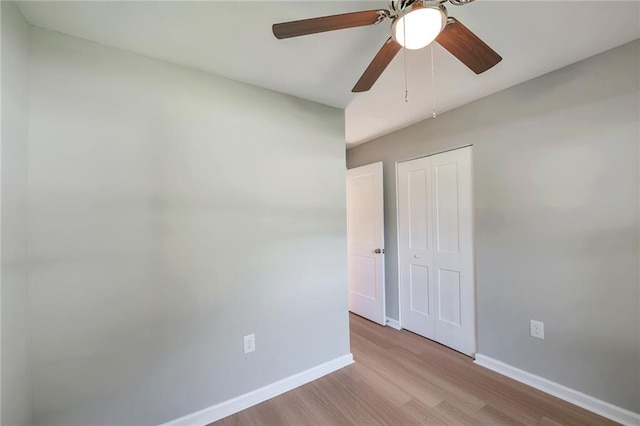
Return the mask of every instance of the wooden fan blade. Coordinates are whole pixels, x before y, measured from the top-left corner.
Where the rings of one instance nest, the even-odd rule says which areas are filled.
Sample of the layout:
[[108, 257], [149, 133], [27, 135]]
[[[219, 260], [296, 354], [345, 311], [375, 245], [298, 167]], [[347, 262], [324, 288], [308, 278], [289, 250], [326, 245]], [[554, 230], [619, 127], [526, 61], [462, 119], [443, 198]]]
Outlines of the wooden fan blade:
[[396, 55], [401, 50], [402, 46], [391, 38], [389, 38], [378, 52], [361, 77], [352, 90], [352, 92], [361, 92], [368, 91], [374, 84]]
[[478, 75], [491, 68], [501, 61], [502, 57], [498, 54], [466, 27], [454, 18], [449, 18], [449, 23], [442, 32], [436, 39], [437, 42], [468, 67]]
[[390, 13], [386, 10], [371, 10], [342, 14], [301, 20], [274, 24], [272, 27], [274, 36], [279, 39], [294, 37], [323, 32], [369, 25], [375, 24], [381, 20], [381, 16], [388, 17]]

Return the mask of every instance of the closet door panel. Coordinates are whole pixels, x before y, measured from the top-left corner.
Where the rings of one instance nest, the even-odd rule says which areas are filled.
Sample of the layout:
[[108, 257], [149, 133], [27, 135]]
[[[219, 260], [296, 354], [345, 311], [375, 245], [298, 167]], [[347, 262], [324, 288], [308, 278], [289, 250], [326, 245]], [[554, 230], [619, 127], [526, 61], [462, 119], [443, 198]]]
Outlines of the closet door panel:
[[475, 296], [473, 250], [471, 147], [469, 147], [440, 154], [430, 157], [433, 177], [432, 186], [433, 231], [436, 242], [433, 252], [433, 259], [435, 271], [435, 280], [433, 288], [433, 296], [435, 300], [435, 340], [470, 356], [475, 353]]
[[433, 258], [432, 249], [433, 245], [431, 207], [429, 202], [432, 183], [429, 158], [424, 158], [398, 164], [399, 240], [399, 258], [401, 323], [403, 327], [418, 334], [431, 338], [435, 337], [434, 325], [433, 276]]

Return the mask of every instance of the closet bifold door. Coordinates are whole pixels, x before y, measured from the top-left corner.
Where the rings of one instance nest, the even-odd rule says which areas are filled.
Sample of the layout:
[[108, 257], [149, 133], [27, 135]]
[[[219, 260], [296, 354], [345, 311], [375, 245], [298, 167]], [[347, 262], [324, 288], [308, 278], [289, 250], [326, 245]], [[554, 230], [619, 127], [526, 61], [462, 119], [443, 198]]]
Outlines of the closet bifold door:
[[433, 252], [433, 222], [431, 204], [432, 176], [429, 156], [398, 164], [398, 183], [399, 263], [401, 322], [401, 327], [431, 339], [435, 339], [435, 326], [433, 290], [434, 275]]
[[404, 328], [439, 342], [465, 354], [472, 355], [476, 352], [475, 291], [473, 245], [471, 147], [467, 147], [399, 164], [398, 170], [399, 246], [401, 321]]
[[468, 147], [431, 156], [432, 182], [432, 199], [434, 247], [434, 298], [436, 302], [435, 329], [435, 340], [443, 344], [471, 356], [476, 352], [475, 299], [475, 287], [473, 249], [472, 196], [471, 147]]

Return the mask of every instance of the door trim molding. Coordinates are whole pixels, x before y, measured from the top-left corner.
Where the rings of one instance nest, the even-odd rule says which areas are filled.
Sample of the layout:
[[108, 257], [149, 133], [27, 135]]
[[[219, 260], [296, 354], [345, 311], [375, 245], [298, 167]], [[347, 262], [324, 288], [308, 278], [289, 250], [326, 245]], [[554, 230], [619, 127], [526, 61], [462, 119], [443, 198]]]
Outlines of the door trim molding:
[[636, 426], [640, 425], [640, 414], [614, 405], [578, 391], [544, 378], [517, 368], [503, 362], [481, 354], [477, 354], [474, 363], [537, 389], [607, 418], [625, 425], [632, 426]]
[[211, 423], [260, 403], [312, 381], [354, 363], [353, 355], [349, 353], [281, 380], [258, 389], [198, 411], [160, 425], [163, 426], [203, 426]]
[[468, 144], [462, 145], [452, 148], [423, 155], [415, 156], [417, 157], [412, 157], [401, 160], [396, 161], [396, 164], [401, 163], [407, 162], [432, 156], [452, 151], [469, 147], [473, 147], [473, 146], [472, 142]]
[[400, 238], [400, 223], [399, 216], [400, 218], [399, 181], [399, 170], [398, 168], [401, 161], [395, 161], [395, 193], [396, 215], [396, 259], [397, 281], [398, 318], [398, 325], [400, 330], [402, 327], [402, 311], [401, 290], [400, 285], [401, 281]]

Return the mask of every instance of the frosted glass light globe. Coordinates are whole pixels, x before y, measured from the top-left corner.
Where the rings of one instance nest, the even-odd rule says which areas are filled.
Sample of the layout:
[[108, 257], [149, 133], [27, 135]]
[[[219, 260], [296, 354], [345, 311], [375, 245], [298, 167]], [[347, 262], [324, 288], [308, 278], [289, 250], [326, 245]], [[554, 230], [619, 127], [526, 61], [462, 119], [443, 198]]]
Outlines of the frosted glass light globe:
[[405, 48], [413, 50], [420, 49], [428, 45], [435, 40], [435, 39], [445, 27], [447, 18], [445, 13], [439, 8], [435, 7], [417, 7], [409, 11], [395, 20], [392, 26], [392, 35], [395, 41]]

